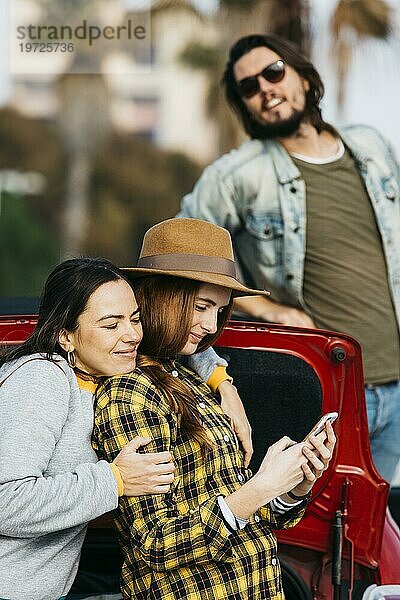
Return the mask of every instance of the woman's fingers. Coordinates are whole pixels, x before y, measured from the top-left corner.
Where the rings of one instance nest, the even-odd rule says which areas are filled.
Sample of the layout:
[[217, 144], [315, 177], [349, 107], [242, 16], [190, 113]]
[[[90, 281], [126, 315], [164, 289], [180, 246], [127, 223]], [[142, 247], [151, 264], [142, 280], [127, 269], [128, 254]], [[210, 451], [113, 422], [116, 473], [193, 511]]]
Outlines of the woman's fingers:
[[302, 469], [305, 477], [310, 483], [313, 483], [316, 479], [317, 478], [315, 473], [312, 470], [308, 464], [307, 462], [305, 465], [302, 465]]
[[310, 436], [308, 440], [309, 444], [303, 448], [304, 455], [308, 457], [310, 469], [315, 473], [317, 478], [320, 477], [324, 470], [328, 468], [330, 460], [331, 460], [336, 442], [336, 438], [331, 425], [328, 421], [325, 426], [325, 436]]
[[336, 437], [331, 424], [328, 422], [326, 425], [327, 441], [326, 445], [332, 454], [334, 448], [336, 443]]
[[135, 438], [128, 443], [124, 448], [126, 451], [131, 450], [129, 451], [135, 452], [141, 447], [146, 445], [151, 442], [151, 438], [139, 436], [135, 436]]
[[154, 482], [158, 485], [163, 484], [172, 484], [172, 483], [174, 480], [174, 475], [173, 473], [169, 473], [167, 474], [161, 474], [154, 478]]
[[172, 461], [172, 456], [169, 451], [155, 452], [138, 453], [139, 448], [145, 446], [151, 442], [151, 438], [149, 438], [138, 436], [136, 436], [122, 448], [119, 454], [121, 456], [132, 454], [140, 454], [143, 458], [144, 462], [146, 462], [156, 465], [154, 464], [168, 463]]
[[123, 448], [114, 461], [119, 470], [124, 486], [124, 494], [128, 496], [137, 496], [145, 494], [165, 493], [168, 492], [173, 481], [175, 469], [170, 452], [166, 451], [158, 453], [142, 453], [137, 451], [141, 446], [146, 445], [152, 440], [148, 438], [136, 437]]
[[306, 446], [304, 446], [303, 451], [304, 455], [307, 457], [308, 461], [308, 466], [314, 470], [314, 472], [318, 471], [322, 471], [321, 472], [325, 469], [326, 465], [324, 461], [319, 458], [315, 453]]
[[170, 485], [166, 485], [162, 484], [160, 485], [156, 485], [148, 490], [147, 494], [164, 494], [169, 492], [171, 487]]
[[163, 475], [174, 474], [175, 470], [175, 466], [174, 463], [170, 462], [170, 463], [159, 464], [155, 464], [154, 467], [149, 466], [152, 468], [152, 472], [157, 476]]

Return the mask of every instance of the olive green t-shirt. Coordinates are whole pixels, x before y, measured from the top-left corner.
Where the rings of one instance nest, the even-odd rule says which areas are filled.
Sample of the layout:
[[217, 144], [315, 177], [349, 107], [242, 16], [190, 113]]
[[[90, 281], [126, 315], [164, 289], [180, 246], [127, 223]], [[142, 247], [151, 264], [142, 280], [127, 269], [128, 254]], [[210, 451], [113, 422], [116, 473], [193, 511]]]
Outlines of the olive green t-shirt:
[[305, 181], [307, 205], [306, 252], [304, 270], [303, 294], [306, 305], [317, 327], [347, 333], [356, 338], [362, 346], [365, 382], [372, 384], [381, 384], [400, 378], [400, 361], [399, 334], [392, 301], [389, 290], [386, 266], [382, 245], [373, 210], [363, 183], [350, 153], [346, 150], [339, 159], [321, 164], [315, 164], [296, 157], [292, 158]]

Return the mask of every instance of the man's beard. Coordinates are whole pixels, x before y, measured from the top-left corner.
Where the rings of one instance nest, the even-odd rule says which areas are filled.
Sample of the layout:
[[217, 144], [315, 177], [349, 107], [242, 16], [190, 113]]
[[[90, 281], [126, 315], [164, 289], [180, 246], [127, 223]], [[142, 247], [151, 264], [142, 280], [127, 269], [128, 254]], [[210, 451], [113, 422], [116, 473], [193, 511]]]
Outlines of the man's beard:
[[259, 140], [278, 138], [285, 138], [290, 137], [297, 133], [301, 124], [306, 119], [306, 110], [294, 110], [292, 115], [286, 119], [278, 119], [274, 122], [268, 123], [256, 121], [253, 116], [251, 117], [250, 130], [251, 128], [250, 135], [253, 139], [261, 139]]

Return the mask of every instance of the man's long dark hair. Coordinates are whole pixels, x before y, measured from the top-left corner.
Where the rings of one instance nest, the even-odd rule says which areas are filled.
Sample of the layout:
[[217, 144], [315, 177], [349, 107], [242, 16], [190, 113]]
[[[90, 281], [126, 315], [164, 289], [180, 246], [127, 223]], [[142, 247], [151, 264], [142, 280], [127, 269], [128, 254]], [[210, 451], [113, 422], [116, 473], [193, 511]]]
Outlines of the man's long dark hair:
[[4, 352], [0, 359], [0, 365], [17, 358], [35, 353], [41, 353], [51, 360], [53, 355], [57, 353], [66, 358], [66, 353], [58, 342], [59, 335], [62, 330], [73, 331], [77, 329], [79, 316], [84, 312], [90, 297], [102, 284], [121, 279], [127, 280], [123, 273], [108, 260], [100, 258], [75, 258], [60, 263], [50, 274], [45, 283], [41, 298], [37, 325], [32, 333], [22, 345]]
[[239, 94], [234, 74], [234, 65], [241, 57], [257, 47], [265, 47], [275, 52], [304, 79], [309, 82], [309, 89], [306, 93], [305, 111], [307, 120], [320, 132], [326, 130], [334, 134], [336, 130], [322, 119], [321, 112], [319, 105], [324, 93], [324, 87], [321, 79], [313, 64], [306, 59], [297, 45], [275, 34], [265, 35], [258, 34], [244, 37], [240, 39], [231, 47], [228, 60], [222, 80], [225, 90], [226, 97], [229, 104], [238, 115], [243, 124], [246, 133], [253, 139], [265, 139], [265, 134], [261, 125], [253, 118]]

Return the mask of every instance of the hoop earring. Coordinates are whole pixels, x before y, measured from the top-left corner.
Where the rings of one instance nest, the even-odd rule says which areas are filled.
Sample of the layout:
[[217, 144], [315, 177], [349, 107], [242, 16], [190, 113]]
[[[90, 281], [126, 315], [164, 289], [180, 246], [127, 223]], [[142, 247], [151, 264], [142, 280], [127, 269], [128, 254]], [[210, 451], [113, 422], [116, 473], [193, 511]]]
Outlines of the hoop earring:
[[67, 354], [67, 361], [69, 366], [73, 369], [76, 365], [76, 357], [74, 351], [68, 351]]

